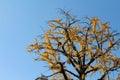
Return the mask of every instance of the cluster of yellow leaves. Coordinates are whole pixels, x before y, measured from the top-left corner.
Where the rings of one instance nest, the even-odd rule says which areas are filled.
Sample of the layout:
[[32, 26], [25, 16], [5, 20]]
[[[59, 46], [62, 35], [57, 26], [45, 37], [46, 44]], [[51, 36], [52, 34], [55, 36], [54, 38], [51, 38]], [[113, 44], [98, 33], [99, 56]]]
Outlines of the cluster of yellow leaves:
[[46, 42], [41, 43], [46, 46], [48, 47], [46, 48], [52, 49], [51, 42], [50, 44], [50, 39], [49, 39], [47, 34], [44, 35]]
[[117, 61], [117, 57], [113, 57], [112, 59], [115, 63]]
[[97, 31], [96, 30], [96, 28], [98, 24], [99, 19], [95, 17], [93, 17], [91, 21], [91, 22], [93, 26], [93, 32]]
[[53, 70], [61, 71], [61, 68], [59, 64], [55, 64], [55, 63], [51, 65], [50, 64], [50, 69]]
[[52, 59], [49, 58], [49, 54], [50, 56], [49, 52], [43, 52], [45, 53], [41, 54], [41, 59], [48, 62], [48, 63], [52, 63]]
[[[50, 66], [51, 71], [52, 70], [56, 70], [60, 71], [61, 70], [60, 65], [55, 62], [56, 58], [57, 57], [53, 55], [55, 55], [55, 52], [54, 54], [49, 52], [45, 52], [40, 55], [40, 56], [42, 60], [47, 62]], [[60, 59], [56, 60], [59, 61], [59, 60]]]
[[[91, 20], [91, 24], [93, 25], [93, 31], [92, 32], [99, 34], [104, 33], [104, 32], [109, 30], [108, 22], [102, 23], [97, 17], [93, 17]], [[98, 25], [100, 28], [100, 26], [102, 27], [98, 30], [97, 31], [98, 27], [97, 29]]]
[[34, 44], [30, 44], [28, 47], [28, 52], [32, 52], [34, 50], [38, 50], [36, 51], [40, 50], [40, 47], [38, 43], [36, 37], [35, 39], [35, 43]]
[[109, 30], [108, 23], [109, 22], [104, 22], [106, 23], [102, 24], [102, 30]]
[[78, 35], [78, 29], [80, 29], [75, 26], [70, 26], [68, 29], [68, 33], [70, 38], [73, 42], [77, 40], [79, 36]]

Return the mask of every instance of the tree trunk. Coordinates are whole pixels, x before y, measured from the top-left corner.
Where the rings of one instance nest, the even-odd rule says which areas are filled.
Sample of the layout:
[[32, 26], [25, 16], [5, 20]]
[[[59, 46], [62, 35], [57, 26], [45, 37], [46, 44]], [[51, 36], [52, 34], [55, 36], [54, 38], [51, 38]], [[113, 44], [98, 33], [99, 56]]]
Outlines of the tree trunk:
[[78, 80], [85, 80], [85, 74], [81, 74], [80, 79]]

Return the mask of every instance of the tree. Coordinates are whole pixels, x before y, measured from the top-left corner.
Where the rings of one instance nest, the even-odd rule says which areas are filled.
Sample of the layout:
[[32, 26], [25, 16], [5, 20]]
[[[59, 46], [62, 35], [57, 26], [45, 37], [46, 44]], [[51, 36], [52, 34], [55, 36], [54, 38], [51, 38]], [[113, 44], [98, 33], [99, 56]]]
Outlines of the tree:
[[41, 40], [40, 42], [36, 41], [39, 40], [35, 38], [35, 43], [29, 45], [28, 50], [30, 52], [34, 52], [40, 57], [34, 60], [40, 60], [45, 61], [48, 65], [50, 70], [54, 73], [46, 77], [50, 77], [54, 76], [53, 79], [57, 78], [58, 80], [58, 77], [66, 80], [73, 80], [71, 79], [84, 80], [88, 76], [95, 76], [91, 74], [95, 74], [100, 72], [98, 79], [95, 80], [105, 80], [110, 78], [110, 73], [114, 72], [118, 73], [117, 72], [120, 68], [120, 58], [118, 57], [118, 53], [114, 52], [118, 49], [119, 49], [120, 42], [119, 33], [116, 31], [112, 31], [108, 24], [108, 22], [104, 22], [104, 23], [99, 19], [97, 17], [93, 17], [91, 18], [85, 17], [80, 20], [79, 21], [76, 17], [72, 17], [69, 13], [62, 10], [62, 12], [64, 15], [63, 19], [61, 18], [59, 18], [55, 20], [51, 20], [49, 21], [49, 25], [50, 27], [48, 29], [41, 38]]

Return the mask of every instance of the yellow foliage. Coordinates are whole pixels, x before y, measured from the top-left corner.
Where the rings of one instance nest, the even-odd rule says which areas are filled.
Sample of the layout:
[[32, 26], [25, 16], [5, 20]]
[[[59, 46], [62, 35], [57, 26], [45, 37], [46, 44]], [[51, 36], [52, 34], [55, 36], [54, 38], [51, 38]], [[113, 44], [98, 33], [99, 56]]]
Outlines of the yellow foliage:
[[47, 34], [44, 35], [44, 36], [46, 40], [45, 45], [46, 43], [47, 48], [52, 49], [51, 42], [50, 44], [50, 39], [49, 39]]
[[34, 50], [40, 50], [40, 47], [38, 43], [36, 37], [35, 39], [35, 43], [34, 44], [30, 44], [28, 47], [28, 52], [32, 52]]
[[58, 23], [60, 23], [62, 19], [59, 18], [55, 21]]
[[[88, 19], [87, 22], [85, 24], [87, 23], [87, 25], [83, 26], [83, 25], [79, 27], [79, 25], [70, 23], [72, 25], [68, 26], [69, 23], [65, 23], [61, 21], [63, 20], [59, 18], [56, 20], [50, 20], [50, 26], [49, 30], [45, 33], [44, 32], [44, 36], [43, 40], [45, 41], [41, 41], [41, 45], [40, 43], [38, 43], [37, 39], [35, 39], [35, 43], [30, 45], [29, 46], [29, 52], [31, 52], [34, 50], [41, 50], [40, 52], [40, 56], [42, 60], [47, 62], [49, 65], [50, 70], [60, 71], [61, 69], [61, 68], [60, 64], [58, 64], [59, 62], [63, 63], [64, 68], [67, 68], [70, 64], [72, 67], [72, 68], [78, 72], [80, 71], [82, 75], [81, 76], [77, 75], [80, 77], [82, 77], [82, 79], [84, 79], [86, 75], [82, 73], [81, 67], [83, 70], [87, 70], [83, 73], [91, 73], [91, 75], [100, 70], [104, 73], [105, 69], [110, 69], [115, 64], [113, 63], [118, 61], [118, 58], [114, 57], [113, 58], [112, 50], [115, 46], [112, 44], [115, 43], [116, 39], [114, 41], [114, 34], [111, 33], [111, 31], [109, 31], [108, 22], [107, 22], [103, 24], [98, 18], [94, 17], [89, 21]], [[66, 73], [66, 75], [71, 72], [69, 72], [69, 71], [64, 73]], [[67, 71], [69, 69], [66, 69], [66, 70]], [[71, 19], [70, 21], [72, 21]], [[110, 47], [111, 49], [109, 49]], [[90, 71], [92, 72], [89, 72]]]
[[42, 54], [41, 57], [41, 59], [45, 61], [49, 61], [49, 60], [48, 56], [45, 55], [44, 57], [44, 54]]
[[93, 19], [92, 17], [91, 23], [92, 21], [93, 28], [93, 32], [97, 31], [96, 30], [98, 18], [94, 17]]
[[46, 43], [47, 41], [50, 45], [50, 41], [47, 34], [44, 34], [44, 36], [46, 40]]
[[62, 29], [61, 34], [65, 34], [65, 31], [63, 30]]
[[40, 48], [38, 44], [39, 43], [35, 43], [33, 46], [34, 49], [39, 50], [40, 50]]
[[60, 71], [60, 66], [57, 64], [53, 63], [50, 67], [51, 70], [56, 70]]
[[77, 52], [75, 50], [73, 53], [74, 56], [77, 56]]
[[107, 21], [106, 23], [102, 24], [103, 31], [104, 30], [109, 30], [108, 23]]
[[115, 62], [118, 60], [116, 59], [118, 58], [114, 57], [111, 59]]

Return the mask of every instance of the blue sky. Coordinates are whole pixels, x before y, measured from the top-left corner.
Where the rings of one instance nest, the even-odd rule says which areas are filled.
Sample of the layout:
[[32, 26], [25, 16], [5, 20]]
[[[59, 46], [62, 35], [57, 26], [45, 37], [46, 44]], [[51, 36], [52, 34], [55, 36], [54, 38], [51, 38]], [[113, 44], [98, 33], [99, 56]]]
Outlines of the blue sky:
[[37, 77], [42, 73], [45, 73], [45, 71], [42, 66], [42, 63], [40, 62], [34, 62], [33, 58], [35, 57], [35, 56], [27, 52], [27, 48], [26, 50], [28, 44], [33, 42], [33, 38], [36, 37], [43, 32], [40, 27], [44, 28], [45, 31], [48, 26], [47, 23], [48, 20], [57, 18], [59, 16], [58, 9], [59, 8], [61, 8], [67, 10], [72, 10], [71, 13], [80, 17], [87, 16], [91, 17], [93, 16], [97, 16], [104, 21], [110, 21], [110, 25], [114, 30], [118, 30], [120, 33], [120, 4], [120, 0], [73, 0], [0, 0], [0, 80], [33, 80]]

